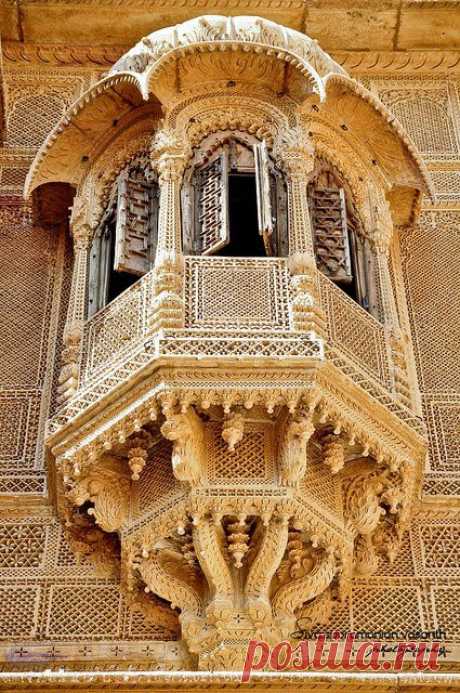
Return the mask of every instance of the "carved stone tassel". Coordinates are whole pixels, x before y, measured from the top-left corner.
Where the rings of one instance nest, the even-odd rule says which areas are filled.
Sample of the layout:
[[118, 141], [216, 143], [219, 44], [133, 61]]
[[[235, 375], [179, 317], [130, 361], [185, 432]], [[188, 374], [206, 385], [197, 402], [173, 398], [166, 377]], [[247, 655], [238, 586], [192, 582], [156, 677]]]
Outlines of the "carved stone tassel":
[[244, 433], [244, 419], [243, 415], [233, 411], [223, 423], [222, 437], [228, 445], [228, 449], [232, 452], [235, 450], [235, 446], [242, 440]]
[[323, 461], [330, 469], [332, 474], [337, 474], [344, 466], [344, 444], [341, 438], [333, 434], [330, 434], [322, 438]]
[[249, 538], [248, 527], [245, 515], [238, 517], [238, 520], [227, 525], [227, 529], [228, 549], [234, 560], [235, 567], [240, 568], [242, 567], [242, 561], [249, 548]]

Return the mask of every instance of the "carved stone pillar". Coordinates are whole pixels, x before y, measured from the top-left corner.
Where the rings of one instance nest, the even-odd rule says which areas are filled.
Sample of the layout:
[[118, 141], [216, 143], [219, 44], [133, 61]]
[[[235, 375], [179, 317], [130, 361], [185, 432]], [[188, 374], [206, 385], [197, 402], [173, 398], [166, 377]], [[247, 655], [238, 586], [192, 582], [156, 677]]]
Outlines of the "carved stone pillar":
[[391, 278], [390, 269], [390, 245], [393, 232], [393, 225], [389, 209], [383, 209], [377, 208], [375, 228], [372, 238], [372, 243], [375, 253], [375, 266], [376, 278], [379, 290], [383, 316], [393, 368], [394, 391], [398, 398], [405, 406], [412, 407], [412, 398], [408, 372], [406, 351], [407, 345], [407, 339], [400, 327], [399, 320]]
[[307, 187], [314, 165], [314, 159], [308, 147], [292, 144], [282, 147], [280, 153], [280, 163], [287, 175], [289, 230], [289, 267], [291, 274], [292, 297], [291, 308], [291, 325], [294, 330], [305, 331], [313, 331], [320, 335], [325, 335], [325, 318], [319, 304], [319, 295], [316, 274], [316, 265], [313, 241], [313, 232], [309, 212], [307, 197]]
[[312, 331], [325, 338], [327, 330], [325, 315], [320, 305], [315, 258], [306, 252], [289, 256], [289, 267], [291, 278], [292, 297], [290, 307], [291, 328], [295, 330], [308, 332]]
[[287, 174], [288, 205], [289, 223], [289, 254], [293, 255], [298, 253], [307, 254], [314, 258], [313, 233], [308, 207], [307, 194], [307, 186], [314, 167], [314, 158], [300, 149], [290, 147], [283, 149], [281, 163]]
[[74, 260], [71, 286], [66, 323], [64, 330], [64, 346], [61, 357], [61, 368], [58, 381], [58, 404], [63, 405], [73, 396], [78, 388], [82, 332], [85, 318], [88, 271], [88, 260], [92, 237], [92, 230], [89, 223], [71, 220], [71, 229], [73, 238]]
[[187, 149], [183, 144], [179, 143], [173, 133], [163, 130], [158, 133], [153, 144], [152, 160], [158, 171], [160, 192], [160, 206], [158, 228], [158, 239], [155, 263], [155, 280], [154, 287], [155, 297], [153, 303], [150, 325], [151, 330], [180, 328], [184, 326], [184, 306], [183, 289], [184, 262], [182, 250], [181, 205], [180, 194], [183, 174], [187, 160]]

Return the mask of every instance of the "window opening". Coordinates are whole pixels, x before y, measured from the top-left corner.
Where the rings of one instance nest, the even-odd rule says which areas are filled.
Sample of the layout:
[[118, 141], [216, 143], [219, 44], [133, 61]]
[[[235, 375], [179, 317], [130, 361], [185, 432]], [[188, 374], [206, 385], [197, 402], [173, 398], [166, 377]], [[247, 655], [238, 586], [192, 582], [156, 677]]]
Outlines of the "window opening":
[[269, 156], [265, 142], [254, 141], [247, 136], [246, 140], [226, 139], [209, 155], [204, 163], [198, 163], [189, 170], [184, 183], [182, 200], [183, 206], [184, 253], [241, 257], [264, 257], [287, 253], [287, 192], [282, 173], [276, 170]]
[[112, 191], [108, 206], [92, 244], [90, 257], [88, 304], [88, 316], [89, 318], [131, 286], [143, 275], [153, 267], [158, 233], [159, 191], [157, 182], [147, 158], [141, 156], [120, 174]]
[[366, 310], [379, 319], [379, 310], [376, 299], [374, 257], [367, 238], [362, 234], [360, 222], [350, 191], [339, 175], [326, 164], [322, 164], [320, 169], [308, 188], [308, 198], [313, 231], [315, 252], [318, 269], [323, 273]]

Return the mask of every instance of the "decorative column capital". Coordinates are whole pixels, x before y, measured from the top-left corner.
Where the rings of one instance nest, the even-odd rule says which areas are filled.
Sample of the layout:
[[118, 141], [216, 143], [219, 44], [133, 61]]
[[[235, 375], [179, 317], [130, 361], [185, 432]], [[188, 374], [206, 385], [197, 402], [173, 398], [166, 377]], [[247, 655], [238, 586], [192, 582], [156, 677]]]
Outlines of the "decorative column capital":
[[287, 172], [291, 179], [301, 181], [308, 181], [314, 169], [314, 157], [315, 157], [313, 145], [307, 133], [303, 128], [296, 127], [286, 132], [283, 132], [280, 137], [274, 148], [278, 164], [282, 168]]
[[75, 251], [76, 250], [86, 250], [90, 247], [94, 230], [94, 226], [88, 217], [88, 200], [82, 195], [76, 195], [71, 211], [70, 220], [70, 226]]
[[300, 150], [291, 149], [285, 152], [279, 160], [280, 165], [287, 173], [292, 180], [309, 182], [314, 166], [314, 160], [305, 157], [305, 154]]
[[165, 182], [169, 182], [180, 181], [190, 156], [191, 148], [187, 142], [178, 138], [175, 132], [170, 129], [164, 128], [157, 132], [152, 142], [151, 155], [152, 164], [158, 171], [160, 183]]

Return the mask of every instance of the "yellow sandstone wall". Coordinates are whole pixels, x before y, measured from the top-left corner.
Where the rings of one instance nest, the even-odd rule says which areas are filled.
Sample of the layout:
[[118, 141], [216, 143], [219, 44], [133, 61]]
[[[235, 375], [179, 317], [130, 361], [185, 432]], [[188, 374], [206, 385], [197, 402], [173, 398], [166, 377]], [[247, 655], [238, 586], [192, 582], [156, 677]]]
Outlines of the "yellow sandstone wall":
[[[60, 659], [73, 656], [87, 662], [97, 657], [117, 661], [155, 655], [161, 663], [166, 655], [150, 641], [174, 639], [174, 632], [163, 625], [146, 625], [141, 615], [131, 612], [121, 598], [116, 577], [102, 574], [86, 561], [77, 562], [47, 500], [46, 470], [42, 444], [44, 424], [52, 403], [52, 384], [65, 307], [71, 258], [64, 233], [32, 226], [30, 210], [22, 204], [21, 193], [26, 171], [39, 144], [67, 107], [118, 57], [118, 49], [20, 50], [8, 43], [3, 46], [3, 141], [0, 156], [0, 658], [19, 661]], [[418, 53], [414, 60], [391, 53], [384, 59], [373, 53], [338, 53], [334, 56], [395, 112], [419, 148], [431, 171], [438, 196], [435, 206], [425, 203], [419, 225], [396, 243], [393, 252], [395, 293], [406, 292], [409, 311], [401, 317], [409, 322], [415, 348], [423, 411], [431, 443], [422, 503], [394, 566], [388, 565], [378, 576], [355, 582], [351, 600], [334, 618], [333, 626], [347, 630], [431, 630], [443, 625], [450, 640], [460, 642], [460, 322], [460, 67], [460, 59], [441, 53], [438, 60]], [[173, 668], [180, 659], [180, 646], [168, 653]]]

